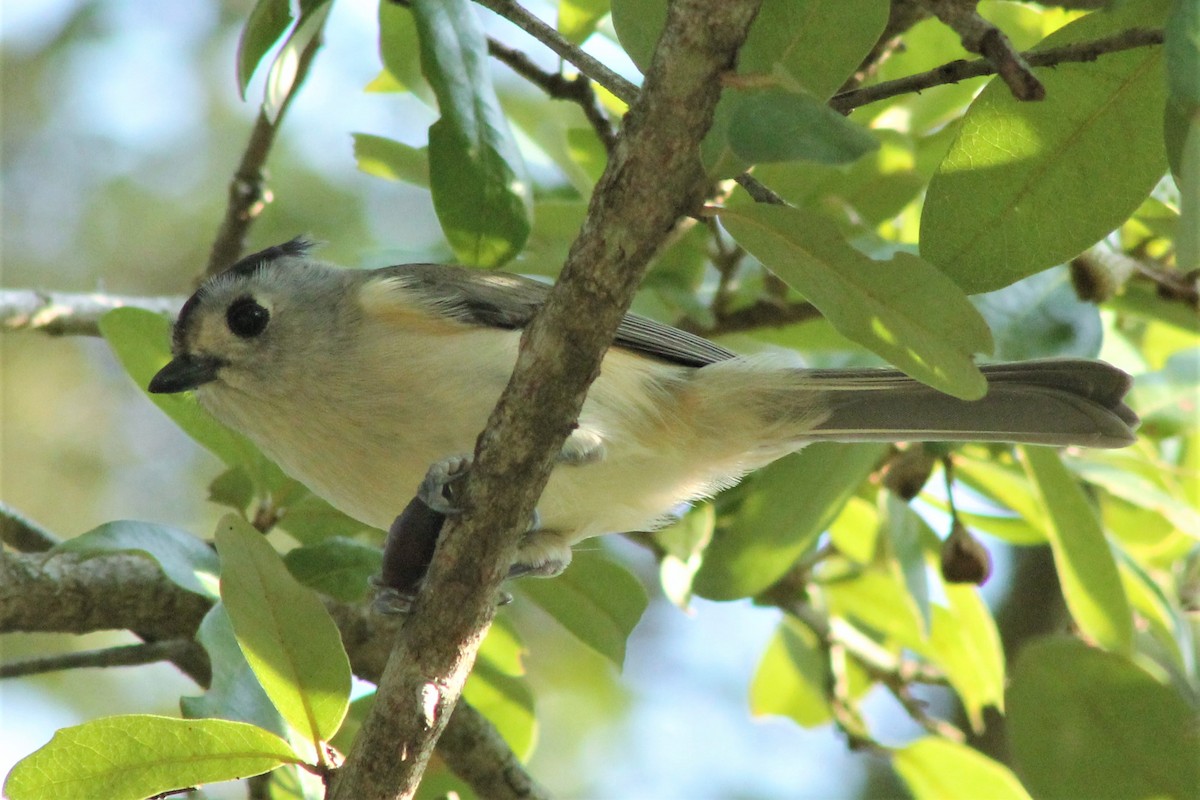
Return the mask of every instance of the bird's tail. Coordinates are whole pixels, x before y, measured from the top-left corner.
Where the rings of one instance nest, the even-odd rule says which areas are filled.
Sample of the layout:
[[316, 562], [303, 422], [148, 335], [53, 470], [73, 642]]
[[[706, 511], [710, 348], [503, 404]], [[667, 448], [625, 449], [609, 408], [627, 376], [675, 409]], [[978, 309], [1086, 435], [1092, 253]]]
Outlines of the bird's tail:
[[1050, 359], [982, 366], [988, 382], [988, 393], [977, 401], [964, 401], [942, 393], [893, 370], [811, 370], [805, 374], [805, 386], [820, 390], [832, 410], [828, 418], [807, 433], [806, 438], [843, 441], [995, 441], [1050, 445], [1075, 445], [1104, 448], [1122, 447], [1133, 442], [1138, 417], [1122, 400], [1132, 384], [1128, 374], [1104, 362], [1079, 359]]

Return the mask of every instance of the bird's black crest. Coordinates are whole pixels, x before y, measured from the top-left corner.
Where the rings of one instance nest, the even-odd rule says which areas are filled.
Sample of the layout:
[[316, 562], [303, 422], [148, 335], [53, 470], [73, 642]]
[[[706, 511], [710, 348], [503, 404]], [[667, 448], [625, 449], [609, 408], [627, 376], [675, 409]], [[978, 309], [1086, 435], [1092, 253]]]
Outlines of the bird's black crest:
[[[274, 261], [289, 256], [305, 256], [315, 246], [315, 242], [306, 236], [301, 235], [281, 244], [272, 246], [244, 257], [223, 272], [217, 277], [243, 277], [251, 274], [256, 270]], [[181, 351], [184, 345], [184, 334], [190, 317], [199, 303], [202, 290], [192, 295], [181, 308], [173, 332], [174, 350]]]
[[278, 259], [289, 256], [303, 256], [308, 254], [315, 244], [308, 236], [297, 236], [290, 241], [270, 247], [242, 258], [226, 270], [226, 274], [233, 276], [244, 276], [265, 265]]

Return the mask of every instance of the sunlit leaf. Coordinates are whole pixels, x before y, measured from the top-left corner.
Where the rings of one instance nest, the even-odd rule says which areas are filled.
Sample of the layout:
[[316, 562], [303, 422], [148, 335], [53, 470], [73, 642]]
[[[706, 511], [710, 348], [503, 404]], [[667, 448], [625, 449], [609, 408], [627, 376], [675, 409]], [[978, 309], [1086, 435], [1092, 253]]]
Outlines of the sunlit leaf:
[[283, 764], [300, 762], [288, 743], [276, 735], [249, 724], [222, 720], [187, 720], [147, 715], [129, 715], [99, 719], [57, 731], [49, 743], [20, 761], [7, 776], [3, 794], [11, 800], [96, 800], [137, 800], [195, 786], [261, 774]]
[[403, 181], [413, 185], [424, 187], [429, 187], [429, 165], [427, 148], [416, 148], [388, 138], [361, 133], [354, 134], [354, 152], [358, 167], [362, 172], [386, 179]]
[[1030, 796], [1013, 773], [1004, 765], [991, 759], [969, 746], [934, 736], [926, 736], [892, 752], [892, 764], [916, 800], [958, 800], [969, 797], [975, 800], [1030, 800]]
[[1133, 632], [1131, 612], [1120, 581], [1113, 556], [1097, 515], [1074, 476], [1065, 468], [1056, 452], [1048, 447], [1022, 446], [1021, 450], [1026, 468], [1037, 489], [1038, 496], [1050, 523], [1047, 531], [1066, 604], [1082, 631], [1105, 647], [1123, 653], [1130, 652]]
[[246, 90], [254, 72], [269, 50], [281, 39], [292, 23], [291, 4], [288, 0], [258, 0], [248, 17], [239, 42], [237, 57], [237, 75], [239, 91], [244, 101]]
[[246, 660], [237, 642], [232, 625], [223, 605], [218, 602], [205, 616], [197, 632], [196, 638], [208, 655], [212, 671], [211, 685], [203, 695], [181, 697], [181, 708], [185, 716], [192, 718], [217, 718], [250, 723], [282, 736], [287, 736], [287, 726], [261, 685]]
[[623, 665], [628, 636], [641, 617], [649, 601], [646, 592], [636, 577], [624, 567], [597, 551], [575, 550], [570, 567], [561, 575], [551, 580], [531, 579], [520, 583], [519, 590], [540, 606], [584, 644], [607, 658], [619, 667]]
[[757, 715], [774, 715], [785, 716], [808, 728], [818, 727], [831, 719], [831, 711], [827, 695], [831, 679], [828, 657], [811, 630], [794, 620], [785, 619], [777, 629], [759, 663], [750, 690], [751, 710]]
[[582, 44], [595, 30], [597, 25], [609, 12], [609, 0], [558, 0], [557, 28], [566, 40], [576, 45]]
[[515, 630], [505, 616], [496, 618], [479, 650], [475, 664], [463, 690], [463, 698], [490, 720], [520, 759], [524, 760], [532, 753], [537, 731], [532, 689], [524, 675], [524, 669], [520, 661], [524, 648]]
[[[1004, 83], [994, 79], [973, 103], [962, 123], [957, 140], [930, 184], [921, 221], [921, 254], [970, 293], [993, 290], [1069, 259], [1108, 234], [1132, 214], [1165, 171], [1161, 118], [1165, 97], [1161, 48], [1147, 47], [1111, 54], [1092, 63], [1064, 64], [1037, 73], [1047, 92], [1044, 102], [1018, 102]], [[1165, 14], [1167, 1], [1117, 4], [1112, 11], [1092, 13], [1044, 39], [1039, 49], [1102, 37], [1129, 28], [1158, 24]], [[1113, 143], [1120, 142], [1120, 157], [1114, 157]]]
[[238, 516], [226, 515], [217, 526], [216, 541], [222, 569], [221, 595], [243, 653], [269, 697], [289, 724], [318, 747], [335, 733], [344, 716], [349, 701], [350, 667], [336, 626], [314, 592], [299, 584], [288, 572], [281, 559], [264, 537]]
[[705, 553], [703, 563], [694, 578], [693, 589], [696, 594], [709, 599], [726, 600], [755, 595], [779, 579], [833, 521], [860, 484], [877, 464], [885, 451], [885, 446], [874, 444], [817, 443], [772, 464], [750, 477], [739, 490], [743, 497], [740, 507], [727, 525], [716, 533]]
[[913, 255], [898, 252], [890, 262], [874, 261], [848, 245], [825, 220], [796, 208], [760, 204], [724, 209], [720, 215], [721, 223], [742, 246], [809, 299], [844, 336], [874, 351], [911, 376], [945, 392], [966, 399], [977, 399], [986, 392], [986, 381], [972, 360], [972, 354], [992, 350], [991, 335], [983, 318], [951, 280]]

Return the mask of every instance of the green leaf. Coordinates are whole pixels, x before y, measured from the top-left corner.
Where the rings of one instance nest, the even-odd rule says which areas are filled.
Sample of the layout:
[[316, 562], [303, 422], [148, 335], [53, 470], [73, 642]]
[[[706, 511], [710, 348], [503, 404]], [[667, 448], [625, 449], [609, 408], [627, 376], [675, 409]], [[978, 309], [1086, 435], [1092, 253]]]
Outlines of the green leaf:
[[213, 479], [208, 488], [208, 501], [242, 512], [246, 510], [254, 498], [254, 487], [245, 469], [240, 466], [230, 468]]
[[611, 0], [611, 17], [613, 26], [619, 42], [632, 61], [643, 74], [648, 70], [653, 53], [666, 22], [667, 14], [667, 0]]
[[416, 148], [388, 138], [361, 133], [357, 133], [352, 135], [354, 140], [354, 152], [358, 168], [361, 172], [385, 179], [403, 181], [410, 184], [427, 188], [429, 184], [429, 161], [427, 148]]
[[[993, 80], [975, 100], [963, 120], [959, 135], [929, 186], [922, 217], [920, 237], [922, 254], [971, 294], [996, 289], [1071, 258], [1115, 229], [1137, 209], [1166, 169], [1161, 124], [1165, 95], [1161, 48], [1147, 47], [1111, 54], [1093, 63], [1065, 64], [1038, 73], [1047, 91], [1043, 103], [1018, 102], [1003, 81]], [[1112, 12], [1095, 12], [1046, 37], [1039, 49], [1101, 37], [1129, 28], [1158, 24], [1165, 11], [1165, 1], [1122, 3]], [[1120, 142], [1119, 157], [1114, 157], [1115, 142]]]
[[932, 622], [928, 646], [918, 650], [943, 669], [951, 685], [959, 695], [973, 728], [978, 732], [984, 729], [983, 709], [989, 705], [1003, 710], [1005, 682], [1005, 664], [1003, 647], [993, 618], [976, 587], [962, 584], [948, 584], [943, 587], [949, 607], [932, 606]]
[[353, 603], [361, 601], [365, 596], [369, 587], [368, 579], [380, 572], [382, 561], [382, 554], [379, 548], [341, 537], [335, 537], [318, 543], [293, 549], [284, 556], [284, 562], [291, 574], [304, 585], [344, 602]]
[[216, 555], [208, 544], [187, 532], [159, 524], [126, 520], [108, 522], [56, 546], [54, 552], [136, 551], [155, 560], [169, 579], [183, 589], [210, 598], [217, 598], [219, 565]]
[[985, 321], [951, 280], [916, 257], [901, 251], [890, 262], [874, 261], [848, 245], [822, 217], [791, 207], [759, 205], [723, 209], [719, 218], [733, 237], [773, 272], [806, 296], [844, 336], [870, 349], [916, 379], [962, 399], [977, 399], [986, 392], [986, 381], [970, 357], [973, 353], [990, 351], [993, 343]]
[[1080, 300], [1074, 290], [1068, 270], [1062, 267], [1038, 273], [999, 290], [975, 296], [971, 299], [988, 323], [996, 342], [996, 348], [992, 355], [997, 361], [1015, 361], [1039, 358], [1075, 356], [1093, 358], [1099, 354], [1103, 336], [1103, 329], [1097, 305]]
[[301, 762], [287, 742], [272, 733], [244, 723], [219, 720], [185, 720], [149, 715], [129, 715], [99, 719], [57, 731], [49, 743], [20, 761], [7, 776], [3, 794], [11, 800], [95, 800], [136, 800], [199, 785], [261, 774], [282, 765]]
[[289, 0], [258, 0], [248, 18], [239, 41], [237, 57], [237, 76], [239, 92], [242, 100], [246, 99], [246, 90], [255, 70], [271, 48], [281, 39], [292, 23], [291, 5]]
[[1168, 86], [1171, 99], [1185, 107], [1193, 109], [1200, 107], [1200, 5], [1193, 0], [1173, 0], [1169, 17], [1165, 26], [1164, 52], [1166, 60]]
[[885, 0], [765, 0], [739, 54], [738, 65], [740, 74], [756, 73], [779, 76], [795, 87], [802, 87], [822, 101], [827, 100], [855, 71], [883, 31], [889, 15], [889, 3]]
[[521, 760], [526, 760], [532, 752], [536, 734], [536, 721], [533, 695], [520, 660], [525, 650], [515, 630], [506, 617], [497, 617], [480, 648], [475, 664], [463, 690], [463, 697], [492, 723]]
[[1180, 696], [1122, 656], [1090, 648], [1075, 639], [1050, 638], [1025, 646], [1017, 660], [1008, 697], [1008, 737], [1016, 765], [1033, 794], [1040, 798], [1195, 798], [1200, 784], [1200, 739], [1197, 735], [1195, 711]]
[[822, 588], [833, 616], [851, 618], [880, 634], [892, 644], [915, 650], [925, 650], [928, 642], [928, 631], [917, 604], [897, 575], [877, 570], [868, 570], [852, 578], [830, 582]]
[[271, 122], [275, 123], [296, 87], [296, 80], [302, 55], [312, 42], [320, 36], [332, 4], [329, 0], [309, 0], [300, 4], [301, 12], [298, 22], [280, 50], [267, 76], [265, 95], [262, 108], [264, 116]]
[[320, 744], [332, 737], [341, 723], [348, 704], [351, 679], [349, 663], [335, 624], [315, 594], [295, 581], [265, 538], [237, 515], [226, 515], [217, 526], [216, 541], [222, 567], [221, 595], [243, 653], [269, 697], [289, 724], [320, 750]]
[[557, 28], [566, 40], [576, 45], [581, 45], [595, 30], [597, 25], [609, 12], [609, 0], [558, 0]]
[[686, 610], [690, 604], [693, 578], [703, 562], [703, 554], [712, 537], [716, 520], [714, 508], [711, 503], [702, 503], [692, 509], [672, 525], [653, 534], [655, 540], [664, 551], [660, 564], [660, 580], [665, 596], [679, 608]]
[[238, 645], [231, 622], [223, 604], [218, 602], [205, 616], [198, 630], [196, 638], [208, 655], [212, 670], [212, 679], [209, 689], [201, 696], [181, 697], [181, 708], [185, 716], [192, 718], [216, 718], [249, 723], [282, 736], [287, 736], [287, 726], [254, 674]]
[[831, 523], [882, 457], [886, 446], [877, 444], [816, 443], [778, 461], [749, 477], [741, 486], [742, 503], [728, 526], [715, 533], [693, 582], [693, 591], [699, 596], [716, 600], [729, 600], [758, 594], [783, 576]]
[[466, 264], [495, 267], [513, 258], [522, 248], [530, 233], [531, 182], [492, 84], [486, 40], [481, 24], [468, 0], [414, 0], [412, 7], [419, 34], [422, 69], [437, 96], [441, 117], [429, 130], [430, 185], [435, 209], [445, 234], [457, 257]]
[[756, 670], [750, 690], [750, 703], [752, 712], [757, 715], [776, 715], [788, 717], [807, 728], [814, 728], [828, 722], [832, 715], [827, 696], [832, 679], [827, 655], [810, 629], [793, 619], [785, 618], [776, 630]]
[[727, 128], [728, 139], [734, 155], [751, 164], [804, 159], [824, 164], [847, 164], [878, 148], [880, 143], [869, 131], [833, 110], [813, 95], [775, 89], [745, 93], [737, 104]]
[[1106, 648], [1123, 653], [1130, 652], [1133, 634], [1132, 616], [1110, 548], [1095, 512], [1077, 481], [1065, 467], [1053, 448], [1021, 446], [1020, 450], [1026, 470], [1037, 489], [1039, 500], [1050, 522], [1048, 534], [1065, 600], [1076, 622], [1083, 632]]
[[892, 764], [916, 800], [957, 800], [968, 797], [978, 800], [1030, 800], [1030, 796], [1013, 773], [1008, 768], [966, 745], [938, 737], [926, 736], [892, 752]]
[[397, 88], [411, 92], [423, 100], [432, 101], [432, 93], [421, 72], [418, 34], [413, 14], [408, 6], [398, 3], [384, 2], [379, 4], [379, 49], [385, 75], [391, 78]]
[[519, 584], [520, 591], [548, 613], [584, 644], [609, 659], [618, 667], [623, 666], [627, 638], [647, 607], [648, 596], [638, 579], [624, 567], [596, 551], [575, 550], [570, 567], [561, 575], [551, 580], [530, 579]]
[[170, 359], [170, 323], [160, 315], [136, 308], [117, 308], [104, 315], [99, 324], [101, 332], [128, 373], [140, 389], [188, 435], [219, 458], [228, 466], [244, 466], [256, 487], [262, 489], [280, 486], [288, 480], [279, 468], [265, 458], [249, 440], [221, 425], [201, 408], [190, 393], [166, 394], [149, 394], [145, 388], [151, 379]]
[[278, 503], [286, 512], [278, 525], [303, 544], [310, 545], [335, 537], [349, 537], [367, 530], [376, 530], [341, 512], [296, 481], [294, 490], [283, 494], [282, 502]]

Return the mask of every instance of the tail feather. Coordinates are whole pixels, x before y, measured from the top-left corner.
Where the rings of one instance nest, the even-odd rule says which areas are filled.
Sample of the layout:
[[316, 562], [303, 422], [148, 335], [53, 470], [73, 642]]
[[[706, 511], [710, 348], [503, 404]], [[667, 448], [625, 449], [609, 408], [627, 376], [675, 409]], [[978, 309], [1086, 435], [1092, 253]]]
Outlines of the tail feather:
[[1128, 374], [1103, 362], [1077, 359], [1053, 359], [983, 366], [982, 370], [988, 381], [988, 393], [980, 400], [966, 401], [951, 397], [892, 370], [816, 370], [806, 375], [806, 385], [822, 390], [832, 410], [828, 418], [809, 433], [813, 438], [846, 441], [899, 441], [920, 439], [938, 441], [993, 441], [1114, 448], [1131, 444], [1138, 417], [1122, 400], [1132, 384]]

